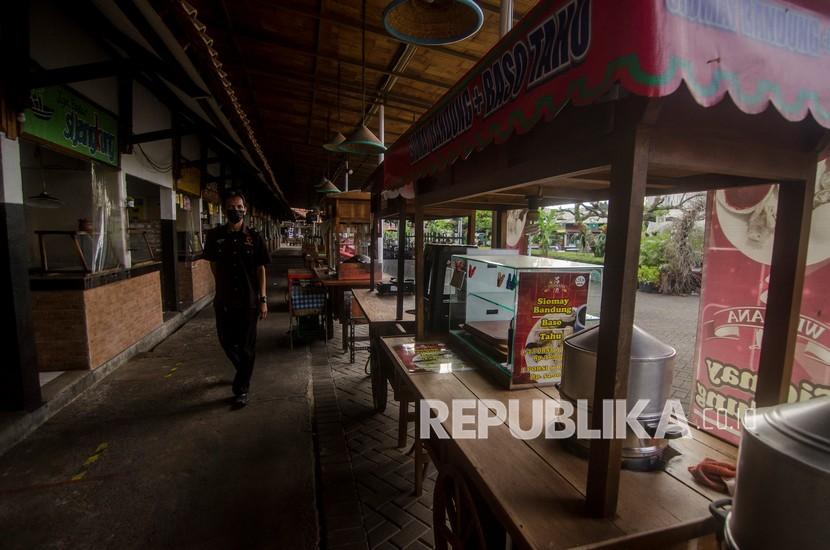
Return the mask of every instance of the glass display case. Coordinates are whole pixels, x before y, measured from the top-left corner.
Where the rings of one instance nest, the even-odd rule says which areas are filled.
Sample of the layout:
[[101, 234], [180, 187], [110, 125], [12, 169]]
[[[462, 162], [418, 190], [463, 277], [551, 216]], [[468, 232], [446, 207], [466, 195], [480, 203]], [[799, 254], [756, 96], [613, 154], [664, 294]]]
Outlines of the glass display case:
[[334, 247], [338, 279], [370, 279], [370, 223], [350, 223], [348, 224], [338, 224], [335, 229], [334, 236]]
[[601, 266], [544, 258], [520, 256], [453, 255], [452, 260], [449, 329], [453, 342], [469, 353], [503, 385], [509, 389], [556, 384], [561, 376], [564, 338], [584, 328], [594, 316], [589, 314], [589, 297], [598, 303], [601, 280]]

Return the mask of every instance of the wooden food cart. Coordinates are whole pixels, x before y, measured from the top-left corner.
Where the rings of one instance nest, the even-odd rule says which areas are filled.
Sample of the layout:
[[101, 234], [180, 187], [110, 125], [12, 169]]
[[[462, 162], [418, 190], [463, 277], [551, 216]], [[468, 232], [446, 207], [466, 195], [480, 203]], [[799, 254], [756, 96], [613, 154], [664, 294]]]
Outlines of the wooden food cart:
[[342, 325], [342, 349], [346, 349], [347, 343], [348, 313], [348, 301], [345, 293], [354, 288], [370, 288], [373, 276], [371, 264], [351, 261], [359, 256], [364, 256], [368, 259], [371, 244], [369, 239], [371, 219], [370, 206], [371, 193], [358, 191], [348, 191], [324, 196], [320, 207], [325, 211], [328, 222], [328, 232], [325, 237], [327, 245], [327, 266], [313, 268], [315, 275], [328, 290], [329, 298], [326, 320], [326, 330], [330, 339], [333, 335], [333, 318], [336, 314]]
[[[394, 218], [398, 221], [398, 257], [396, 261], [396, 281], [405, 281], [405, 258], [402, 252], [406, 247], [406, 237], [405, 228], [407, 220], [415, 219], [415, 201], [406, 199], [400, 192], [391, 200], [384, 197], [383, 189], [384, 179], [384, 167], [382, 163], [371, 176], [367, 185], [372, 191], [372, 224], [370, 241], [371, 275], [369, 290], [354, 293], [365, 313], [370, 326], [372, 391], [375, 410], [381, 412], [385, 410], [387, 399], [387, 382], [394, 379], [384, 359], [385, 355], [381, 351], [379, 337], [401, 332], [396, 325], [408, 332], [414, 331], [414, 297], [405, 293], [405, 284], [398, 284], [394, 295], [380, 296], [375, 291], [376, 283], [384, 279], [377, 266], [379, 257], [383, 252], [377, 245], [383, 219]], [[475, 211], [467, 208], [442, 207], [425, 208], [421, 221], [466, 217], [467, 221], [467, 244], [475, 244]], [[421, 257], [424, 249], [423, 238], [421, 246], [416, 248], [414, 257]], [[405, 418], [408, 405], [404, 399], [401, 418]], [[416, 279], [416, 288], [426, 280], [423, 275]], [[398, 398], [398, 387], [393, 384], [393, 390]]]
[[[826, 156], [830, 109], [830, 53], [818, 36], [828, 36], [830, 5], [812, 0], [759, 2], [710, 3], [655, 1], [543, 0], [385, 154], [385, 189], [415, 183], [416, 249], [422, 249], [425, 210], [438, 206], [501, 211], [592, 200], [609, 200], [609, 209], [594, 403], [626, 397], [644, 197], [655, 195], [779, 183], [773, 251], [756, 395], [757, 407], [786, 402], [796, 338], [818, 159]], [[453, 440], [440, 461], [438, 486], [455, 487], [455, 506], [436, 507], [435, 530], [438, 548], [468, 533], [480, 506], [464, 495], [480, 495], [514, 541], [535, 547], [559, 548], [588, 543], [634, 545], [617, 537], [632, 536], [642, 545], [662, 546], [714, 530], [705, 510], [710, 497], [681, 471], [646, 476], [620, 470], [621, 440], [593, 440], [587, 463], [513, 438], [505, 428], [484, 452], [469, 441]], [[433, 399], [504, 397], [488, 380], [471, 374], [426, 374], [408, 377], [417, 396]], [[733, 456], [735, 452], [703, 436], [671, 445], [687, 459], [715, 452]], [[422, 286], [416, 288], [416, 338], [424, 340]], [[539, 389], [511, 392], [510, 397], [526, 400], [525, 392], [547, 393]], [[593, 428], [602, 426], [599, 406], [590, 420]], [[423, 279], [423, 261], [416, 262], [416, 279]], [[500, 546], [501, 541], [485, 536], [487, 546]]]
[[[402, 315], [397, 314], [397, 295], [379, 295], [377, 291], [370, 289], [359, 289], [353, 291], [353, 298], [362, 311], [369, 327], [370, 349], [370, 372], [372, 380], [372, 394], [375, 411], [381, 412], [385, 409], [387, 401], [387, 381], [393, 378], [391, 371], [391, 365], [385, 359], [386, 355], [380, 347], [381, 343], [380, 337], [398, 334], [413, 334], [414, 330], [414, 296], [409, 295], [404, 298]], [[393, 385], [397, 401], [401, 400], [397, 387]]]

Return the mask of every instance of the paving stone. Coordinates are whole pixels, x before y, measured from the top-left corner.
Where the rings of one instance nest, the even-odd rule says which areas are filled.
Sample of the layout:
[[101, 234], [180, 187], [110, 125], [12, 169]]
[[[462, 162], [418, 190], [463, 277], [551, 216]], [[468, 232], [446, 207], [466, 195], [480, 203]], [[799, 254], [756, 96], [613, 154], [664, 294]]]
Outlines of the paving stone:
[[393, 503], [387, 503], [379, 508], [378, 513], [395, 524], [399, 527], [403, 527], [415, 520], [414, 516]]
[[[414, 467], [412, 457], [397, 449], [399, 407], [389, 392], [387, 410], [382, 414], [373, 413], [371, 381], [363, 369], [368, 352], [358, 352], [355, 363], [349, 363], [348, 353], [341, 352], [339, 337], [328, 341], [327, 368], [321, 365], [314, 370], [315, 392], [322, 416], [318, 418], [319, 447], [324, 453], [320, 458], [324, 474], [322, 481], [324, 499], [346, 498], [352, 488], [348, 482], [353, 479], [353, 491], [360, 503], [346, 502], [353, 510], [335, 503], [337, 513], [324, 505], [328, 529], [348, 529], [351, 521], [364, 529], [371, 548], [431, 548], [433, 543], [431, 531], [431, 481], [421, 499], [413, 496]], [[333, 487], [326, 492], [326, 482]], [[335, 323], [335, 332], [339, 334], [339, 326]], [[353, 512], [360, 509], [360, 518]]]
[[327, 539], [326, 541], [329, 548], [336, 548], [342, 546], [357, 544], [361, 543], [365, 546], [367, 541], [365, 532], [362, 526], [351, 527], [351, 528], [331, 530], [327, 531]]
[[403, 548], [411, 544], [431, 529], [426, 525], [417, 520], [415, 520], [408, 524], [390, 539], [392, 543], [399, 547]]
[[368, 533], [369, 544], [372, 549], [387, 541], [391, 537], [401, 531], [393, 522], [384, 522]]

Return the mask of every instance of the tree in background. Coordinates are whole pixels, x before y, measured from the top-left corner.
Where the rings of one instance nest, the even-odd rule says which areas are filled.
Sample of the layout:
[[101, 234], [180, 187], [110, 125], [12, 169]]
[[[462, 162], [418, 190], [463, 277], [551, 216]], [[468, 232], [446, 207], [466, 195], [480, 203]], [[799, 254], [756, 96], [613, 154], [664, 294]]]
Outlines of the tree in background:
[[492, 239], [492, 234], [493, 212], [488, 210], [477, 210], [475, 219], [476, 221], [476, 234], [484, 234], [484, 238], [483, 241], [486, 246], [493, 246]]
[[664, 252], [666, 261], [663, 267], [660, 289], [664, 294], [688, 294], [699, 289], [700, 280], [694, 269], [700, 262], [700, 257], [702, 253], [702, 242], [696, 235], [696, 222], [703, 217], [705, 210], [705, 201], [700, 195], [685, 203], [682, 216], [674, 222], [671, 231], [671, 238], [665, 245]]
[[558, 238], [558, 231], [560, 228], [560, 224], [557, 219], [557, 211], [552, 209], [539, 208], [539, 217], [537, 222], [538, 230], [532, 237], [534, 243], [540, 247], [543, 256], [548, 256], [550, 249], [556, 242]]
[[608, 206], [608, 201], [594, 201], [596, 202], [579, 203], [557, 210], [560, 212], [570, 213], [574, 219], [574, 224], [580, 235], [580, 252], [585, 253], [587, 249], [593, 245], [594, 238], [592, 232], [585, 222], [589, 217], [607, 218]]

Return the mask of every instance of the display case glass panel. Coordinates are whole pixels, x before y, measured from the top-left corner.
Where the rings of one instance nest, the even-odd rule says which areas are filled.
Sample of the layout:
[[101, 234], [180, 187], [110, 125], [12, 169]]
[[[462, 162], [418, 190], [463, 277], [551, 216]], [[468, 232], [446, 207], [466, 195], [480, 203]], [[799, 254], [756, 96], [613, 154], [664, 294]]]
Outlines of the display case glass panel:
[[454, 340], [494, 373], [508, 388], [556, 384], [561, 376], [563, 344], [564, 338], [585, 327], [591, 317], [588, 310], [589, 294], [599, 293], [601, 266], [529, 256], [478, 256], [456, 255], [452, 260], [449, 330]]
[[368, 279], [370, 275], [370, 223], [343, 223], [336, 226], [335, 235], [335, 252], [337, 260], [337, 271], [339, 279]]

